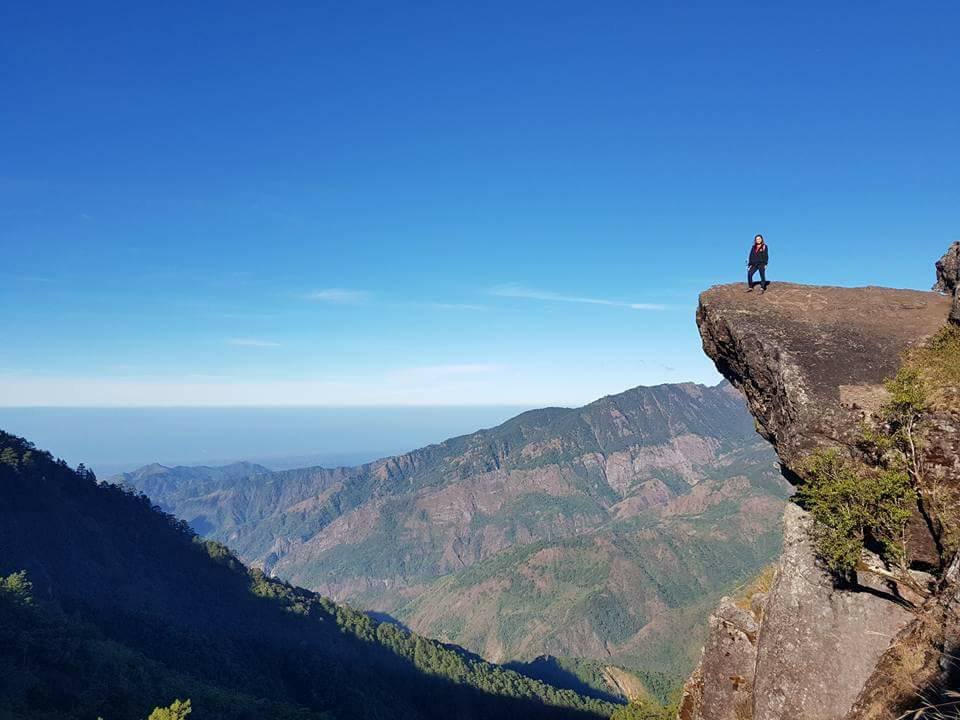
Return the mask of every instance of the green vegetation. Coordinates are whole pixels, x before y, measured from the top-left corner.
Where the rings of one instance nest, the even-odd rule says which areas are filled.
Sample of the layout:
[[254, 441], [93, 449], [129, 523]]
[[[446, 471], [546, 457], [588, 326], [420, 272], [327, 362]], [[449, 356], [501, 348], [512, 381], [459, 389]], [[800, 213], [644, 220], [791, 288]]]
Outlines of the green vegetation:
[[148, 718], [148, 720], [183, 720], [192, 713], [191, 700], [180, 701], [178, 698], [167, 708], [155, 708]]
[[677, 716], [677, 702], [672, 702], [661, 705], [654, 702], [640, 700], [631, 702], [626, 706], [616, 709], [609, 720], [674, 720]]
[[[634, 522], [609, 523], [588, 536], [516, 546], [441, 579], [415, 600], [394, 610], [394, 614], [403, 621], [449, 641], [480, 650], [494, 643], [508, 657], [523, 658], [535, 637], [553, 652], [573, 655], [584, 634], [607, 648], [606, 664], [616, 664], [639, 676], [652, 694], [663, 699], [691, 672], [702, 645], [705, 619], [721, 595], [729, 593], [769, 563], [779, 551], [781, 537], [777, 507], [773, 502], [763, 530], [754, 523], [746, 534], [735, 524], [719, 522], [710, 506], [705, 512], [637, 526]], [[724, 508], [767, 496], [750, 488], [736, 498], [720, 502]], [[477, 610], [465, 622], [462, 610], [465, 596]], [[643, 643], [632, 642], [643, 631]]]
[[267, 700], [237, 689], [224, 688], [182, 673], [106, 636], [98, 626], [63, 611], [58, 603], [37, 599], [31, 596], [29, 583], [24, 587], [25, 573], [19, 572], [0, 580], [0, 672], [3, 678], [0, 688], [1, 717], [12, 720], [58, 720], [65, 718], [142, 719], [155, 703], [180, 695], [190, 695], [204, 711], [204, 717], [244, 720], [317, 720], [332, 717], [286, 703]]
[[907, 354], [903, 372], [916, 376], [914, 392], [909, 385], [903, 389], [896, 384], [887, 387], [894, 396], [893, 408], [887, 408], [888, 415], [893, 412], [893, 419], [886, 419], [894, 432], [894, 449], [900, 456], [900, 464], [906, 466], [921, 500], [920, 509], [938, 540], [942, 564], [946, 563], [960, 547], [960, 497], [942, 485], [938, 478], [925, 472], [920, 451], [927, 431], [927, 416], [934, 411], [956, 409], [960, 400], [960, 326], [951, 324], [944, 327], [926, 343]]
[[960, 385], [960, 325], [950, 324], [945, 326], [925, 344], [911, 351], [907, 355], [905, 364], [908, 368], [916, 370], [921, 376], [927, 391], [929, 401], [934, 407], [956, 402], [950, 391], [955, 391]]
[[742, 609], [751, 610], [754, 597], [761, 593], [768, 593], [772, 587], [774, 581], [776, 577], [776, 564], [771, 564], [764, 568], [752, 581], [740, 588], [734, 597], [735, 604]]
[[33, 585], [28, 579], [25, 571], [13, 573], [6, 577], [0, 577], [0, 594], [6, 597], [8, 601], [13, 602], [22, 606], [27, 606], [33, 603], [32, 593]]
[[814, 517], [813, 538], [816, 553], [834, 573], [848, 580], [855, 580], [854, 575], [868, 542], [873, 541], [879, 544], [883, 559], [899, 565], [905, 559], [905, 528], [915, 502], [915, 495], [906, 473], [892, 470], [868, 470], [843, 457], [835, 448], [813, 452], [804, 465], [805, 484], [798, 491], [797, 500]]
[[627, 603], [620, 597], [609, 591], [603, 590], [592, 593], [587, 599], [584, 604], [583, 614], [600, 639], [607, 643], [616, 645], [624, 642], [633, 636], [648, 622], [649, 618], [632, 614]]
[[639, 691], [641, 698], [634, 698], [634, 704], [641, 699], [647, 705], [674, 705], [680, 689], [680, 684], [674, 675], [657, 671], [643, 671], [605, 662], [584, 658], [546, 655], [525, 663], [515, 662], [509, 665], [512, 669], [555, 686], [572, 689], [583, 695], [616, 701], [626, 699], [612, 688], [608, 678], [611, 670], [617, 671], [621, 677], [626, 676], [633, 682], [635, 691]]
[[530, 677], [538, 679], [555, 686], [574, 690], [584, 695], [618, 702], [625, 699], [612, 691], [604, 676], [604, 664], [594, 660], [572, 657], [560, 657], [545, 655], [528, 662], [514, 662], [509, 664], [510, 668]]
[[494, 717], [573, 718], [608, 717], [615, 705], [554, 687], [404, 630], [246, 568], [224, 545], [197, 539], [184, 523], [155, 509], [147, 498], [98, 482], [88, 470], [74, 470], [23, 440], [0, 431], [0, 667], [0, 704], [7, 718], [38, 720], [103, 717], [107, 720], [142, 718], [159, 706], [162, 717], [183, 717], [187, 702], [167, 706], [171, 698], [189, 698], [196, 715], [215, 720], [320, 720], [401, 717], [412, 720], [446, 715], [468, 719]]
[[682, 690], [682, 684], [678, 683], [675, 677], [671, 674], [652, 670], [628, 670], [639, 678], [652, 699], [664, 706], [676, 708], [679, 701], [680, 694]]
[[906, 366], [884, 384], [889, 396], [871, 423], [865, 423], [861, 429], [860, 447], [866, 451], [872, 465], [899, 469], [909, 473], [911, 479], [916, 486], [922, 485], [923, 475], [921, 455], [926, 427], [925, 416], [930, 408], [927, 385], [921, 374], [916, 368]]
[[[854, 460], [840, 455], [838, 450], [820, 450], [811, 454], [800, 470], [806, 480], [795, 498], [810, 511], [816, 522], [812, 530], [816, 553], [838, 577], [855, 581], [855, 570], [867, 570], [908, 586], [920, 594], [927, 594], [910, 576], [906, 526], [914, 511], [918, 509], [939, 544], [941, 564], [960, 546], [956, 531], [960, 517], [956, 498], [949, 495], [923, 465], [931, 412], [955, 403], [960, 382], [960, 328], [948, 325], [922, 346], [908, 352], [898, 373], [884, 383], [888, 397], [878, 411], [863, 425], [857, 443], [862, 459]], [[864, 550], [874, 549], [890, 570], [864, 565]]]
[[390, 623], [377, 623], [366, 614], [335, 603], [314, 593], [270, 579], [257, 570], [251, 570], [253, 594], [279, 603], [286, 611], [306, 616], [327, 615], [334, 618], [338, 627], [365, 642], [387, 648], [398, 657], [406, 659], [416, 668], [427, 674], [437, 676], [496, 695], [523, 698], [537, 698], [549, 704], [578, 709], [591, 709], [602, 715], [613, 709], [604, 703], [583, 698], [574, 693], [531, 680], [517, 673], [483, 661], [462, 652], [458, 652], [438, 642], [409, 633]]

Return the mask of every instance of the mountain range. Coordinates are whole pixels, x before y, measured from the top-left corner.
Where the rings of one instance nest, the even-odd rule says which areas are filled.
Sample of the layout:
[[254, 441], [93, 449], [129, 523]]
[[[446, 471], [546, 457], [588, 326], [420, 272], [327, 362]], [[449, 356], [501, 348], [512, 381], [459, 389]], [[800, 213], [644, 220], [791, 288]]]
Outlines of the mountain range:
[[772, 450], [758, 437], [741, 396], [728, 385], [677, 384], [635, 388], [576, 409], [550, 408], [526, 412], [496, 427], [356, 467], [310, 468], [274, 472], [245, 462], [218, 468], [148, 466], [112, 479], [143, 493], [198, 532], [229, 546], [245, 561], [275, 576], [363, 609], [387, 615], [428, 636], [455, 643], [496, 662], [527, 661], [543, 655], [586, 658], [680, 678], [692, 668], [702, 643], [704, 620], [720, 595], [751, 578], [778, 553], [780, 538], [779, 520], [788, 489], [780, 476]]

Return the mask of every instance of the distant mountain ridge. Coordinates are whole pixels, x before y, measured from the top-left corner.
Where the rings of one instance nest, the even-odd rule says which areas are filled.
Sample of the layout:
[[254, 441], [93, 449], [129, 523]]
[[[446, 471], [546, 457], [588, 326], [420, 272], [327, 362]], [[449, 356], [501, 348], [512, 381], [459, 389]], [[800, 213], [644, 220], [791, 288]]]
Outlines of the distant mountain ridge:
[[[656, 663], [682, 675], [692, 665], [700, 637], [696, 629], [719, 592], [753, 574], [776, 553], [779, 540], [778, 520], [786, 490], [774, 466], [774, 455], [758, 437], [740, 396], [725, 384], [709, 387], [688, 383], [635, 388], [576, 409], [550, 408], [523, 413], [501, 425], [355, 468], [313, 468], [276, 472], [196, 468], [138, 471], [115, 478], [148, 494], [163, 507], [271, 573], [364, 608], [391, 613], [408, 624], [497, 660], [528, 659], [544, 654], [584, 656], [636, 665]], [[685, 633], [678, 649], [677, 628]]]

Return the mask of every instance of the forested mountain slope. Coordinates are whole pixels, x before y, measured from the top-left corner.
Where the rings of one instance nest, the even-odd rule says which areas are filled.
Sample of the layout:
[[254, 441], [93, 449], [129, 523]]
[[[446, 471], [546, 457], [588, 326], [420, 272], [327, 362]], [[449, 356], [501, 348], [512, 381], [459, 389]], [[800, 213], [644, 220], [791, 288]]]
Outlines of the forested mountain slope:
[[100, 484], [82, 467], [75, 471], [20, 438], [0, 431], [0, 718], [144, 718], [152, 708], [177, 698], [191, 697], [197, 718], [488, 718], [492, 717], [583, 718], [608, 716], [613, 706], [543, 684], [388, 624], [378, 624], [365, 615], [247, 569], [223, 545], [198, 539], [185, 524], [153, 508], [148, 500], [111, 485]]
[[117, 479], [147, 493], [163, 507], [272, 574], [368, 609], [391, 613], [414, 627], [497, 660], [529, 659], [542, 654], [582, 656], [640, 666], [666, 668], [680, 676], [689, 670], [699, 650], [700, 627], [718, 594], [750, 576], [775, 555], [779, 540], [778, 519], [786, 493], [771, 452], [759, 439], [741, 398], [725, 385], [714, 387], [685, 384], [636, 388], [577, 409], [551, 408], [524, 413], [499, 426], [360, 467], [264, 472], [229, 478], [182, 468], [133, 472]]

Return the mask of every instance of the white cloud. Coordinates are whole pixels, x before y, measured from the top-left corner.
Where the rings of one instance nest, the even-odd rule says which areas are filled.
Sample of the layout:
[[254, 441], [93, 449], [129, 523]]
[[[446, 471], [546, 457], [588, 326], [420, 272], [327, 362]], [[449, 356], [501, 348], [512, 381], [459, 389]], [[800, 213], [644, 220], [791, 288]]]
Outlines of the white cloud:
[[387, 374], [388, 379], [401, 382], [436, 382], [474, 377], [480, 375], [487, 375], [505, 369], [502, 365], [486, 363], [456, 364], [438, 365], [404, 368], [392, 371]]
[[[334, 304], [353, 305], [374, 303], [374, 294], [365, 290], [361, 290], [338, 288], [328, 288], [309, 292], [302, 296], [304, 299]], [[386, 306], [401, 307], [405, 306], [439, 310], [458, 311], [482, 311], [491, 310], [490, 306], [480, 304], [434, 301], [394, 300], [380, 300], [376, 304]]]
[[669, 307], [663, 304], [653, 303], [637, 303], [598, 298], [569, 295], [548, 291], [529, 288], [518, 284], [505, 284], [490, 289], [489, 294], [500, 297], [516, 298], [554, 302], [578, 303], [625, 308], [637, 310], [664, 310]]
[[306, 294], [305, 298], [309, 300], [339, 304], [358, 304], [366, 302], [370, 297], [370, 293], [366, 291], [338, 288], [328, 288], [326, 289], [316, 290]]
[[36, 275], [21, 273], [12, 273], [12, 274], [6, 276], [23, 283], [41, 283], [45, 284], [54, 282], [54, 278], [47, 276]]
[[272, 341], [253, 338], [228, 338], [226, 341], [227, 344], [235, 346], [252, 347], [279, 347], [280, 343]]
[[477, 304], [459, 303], [431, 302], [419, 303], [424, 307], [441, 310], [457, 310], [480, 311], [485, 311], [491, 309], [487, 306]]
[[256, 313], [234, 312], [219, 312], [210, 314], [207, 316], [213, 319], [238, 320], [274, 320], [280, 317], [280, 315], [271, 313]]
[[[163, 375], [120, 373], [89, 376], [34, 374], [0, 371], [0, 407], [48, 406], [53, 407], [183, 407], [304, 406], [345, 407], [503, 405], [538, 407], [559, 405], [577, 406], [639, 384], [654, 384], [677, 379], [674, 373], [663, 368], [659, 359], [643, 365], [635, 359], [619, 362], [617, 357], [606, 357], [600, 362], [587, 358], [564, 367], [552, 362], [522, 363], [472, 362], [375, 369], [357, 369], [353, 372], [293, 378], [189, 374]], [[713, 384], [719, 379], [710, 362], [697, 356], [695, 364], [677, 367], [676, 373], [686, 379]]]
[[168, 407], [205, 406], [374, 406], [397, 405], [504, 405], [522, 402], [505, 366], [491, 363], [463, 363], [389, 369], [358, 375], [295, 379], [254, 379], [239, 377], [191, 375], [172, 377], [118, 375], [85, 377], [57, 376], [27, 376], [0, 372], [0, 407], [44, 406], [119, 407], [127, 406]]

